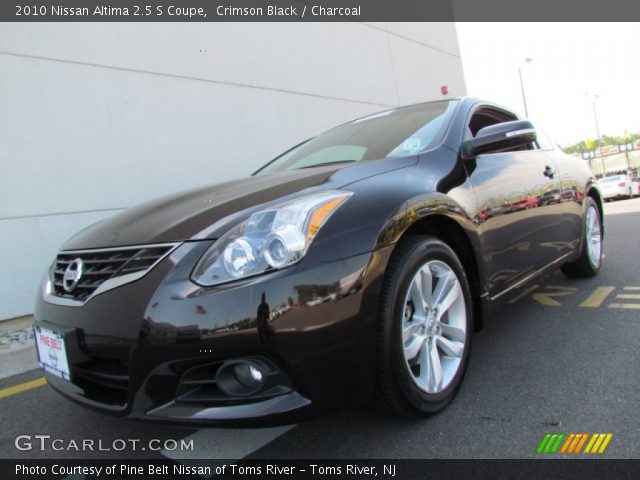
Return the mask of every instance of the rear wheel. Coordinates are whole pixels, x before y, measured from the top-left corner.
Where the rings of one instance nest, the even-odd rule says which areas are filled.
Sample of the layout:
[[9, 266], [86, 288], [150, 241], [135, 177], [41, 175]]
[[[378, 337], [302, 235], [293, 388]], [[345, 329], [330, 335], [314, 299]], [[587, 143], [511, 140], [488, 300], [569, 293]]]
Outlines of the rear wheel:
[[464, 269], [453, 250], [437, 238], [426, 236], [413, 236], [402, 239], [389, 263], [382, 291], [379, 320], [376, 402], [385, 409], [407, 416], [424, 416], [437, 412], [446, 406], [456, 393], [465, 372], [471, 344], [472, 319], [471, 296]]
[[586, 197], [586, 208], [583, 223], [584, 231], [580, 257], [575, 261], [564, 265], [562, 268], [563, 273], [570, 277], [589, 277], [597, 275], [600, 269], [602, 262], [602, 241], [603, 237], [599, 209], [597, 203], [590, 197]]

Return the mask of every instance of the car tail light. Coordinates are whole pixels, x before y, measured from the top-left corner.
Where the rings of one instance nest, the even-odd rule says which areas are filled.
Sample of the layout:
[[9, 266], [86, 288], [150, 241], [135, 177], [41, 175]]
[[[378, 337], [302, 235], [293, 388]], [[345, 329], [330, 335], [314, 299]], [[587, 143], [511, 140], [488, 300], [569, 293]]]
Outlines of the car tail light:
[[618, 185], [618, 186], [623, 187], [625, 186], [625, 182], [620, 182]]

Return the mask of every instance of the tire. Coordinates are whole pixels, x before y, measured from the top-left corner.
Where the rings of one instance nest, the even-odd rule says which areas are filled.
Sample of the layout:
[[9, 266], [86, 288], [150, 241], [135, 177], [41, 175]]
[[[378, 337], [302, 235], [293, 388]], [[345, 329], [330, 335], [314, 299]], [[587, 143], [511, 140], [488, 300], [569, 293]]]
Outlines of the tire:
[[[593, 277], [599, 273], [602, 263], [602, 241], [603, 237], [601, 219], [598, 205], [594, 199], [587, 196], [585, 202], [585, 214], [583, 218], [583, 236], [580, 257], [575, 261], [564, 265], [561, 269], [564, 274], [569, 277]], [[596, 242], [596, 234], [598, 237], [598, 242]], [[589, 244], [591, 241], [591, 249]]]
[[[473, 323], [473, 312], [470, 288], [463, 266], [452, 249], [437, 238], [429, 236], [408, 236], [399, 242], [389, 262], [383, 283], [379, 309], [375, 404], [386, 411], [406, 416], [423, 417], [440, 411], [451, 401], [457, 391], [465, 372], [470, 352]], [[414, 303], [437, 304], [440, 297], [440, 313], [430, 308], [416, 309]], [[430, 289], [426, 288], [428, 277], [432, 280]], [[441, 368], [439, 377], [436, 362]], [[425, 294], [429, 289], [433, 295]], [[403, 339], [403, 332], [406, 326], [406, 333]]]

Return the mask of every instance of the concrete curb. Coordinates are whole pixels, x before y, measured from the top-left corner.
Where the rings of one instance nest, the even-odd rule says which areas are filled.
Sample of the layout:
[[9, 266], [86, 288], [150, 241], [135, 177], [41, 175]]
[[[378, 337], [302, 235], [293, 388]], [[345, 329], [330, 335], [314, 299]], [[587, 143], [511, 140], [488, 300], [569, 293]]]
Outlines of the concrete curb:
[[39, 368], [35, 346], [31, 333], [31, 326], [33, 322], [33, 316], [27, 316], [6, 320], [0, 321], [0, 379], [20, 374], [34, 369]]
[[0, 331], [13, 330], [19, 329], [32, 324], [34, 318], [32, 314], [24, 315], [24, 316], [8, 318], [4, 319], [0, 319]]
[[0, 353], [0, 379], [2, 379], [27, 372], [35, 369], [40, 368], [37, 359], [35, 345], [33, 342], [23, 346], [14, 348]]

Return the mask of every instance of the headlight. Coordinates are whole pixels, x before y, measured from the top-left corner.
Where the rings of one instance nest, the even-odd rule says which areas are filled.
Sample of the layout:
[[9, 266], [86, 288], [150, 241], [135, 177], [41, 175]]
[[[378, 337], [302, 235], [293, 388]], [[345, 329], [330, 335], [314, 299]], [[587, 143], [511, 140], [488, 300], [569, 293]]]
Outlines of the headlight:
[[253, 214], [245, 221], [235, 227], [217, 240], [198, 262], [192, 276], [193, 281], [204, 286], [211, 286], [242, 278], [256, 275], [274, 269], [281, 269], [294, 264], [303, 258], [316, 235], [327, 220], [353, 193], [333, 190], [313, 193]]

